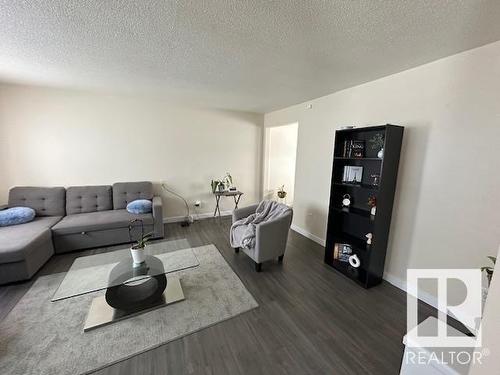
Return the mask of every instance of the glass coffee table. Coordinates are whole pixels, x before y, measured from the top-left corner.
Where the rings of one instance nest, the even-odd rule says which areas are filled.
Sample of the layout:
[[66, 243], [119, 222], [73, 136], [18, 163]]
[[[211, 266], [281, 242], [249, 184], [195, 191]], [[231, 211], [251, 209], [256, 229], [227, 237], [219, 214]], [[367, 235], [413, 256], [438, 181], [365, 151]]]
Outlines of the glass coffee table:
[[191, 248], [173, 251], [168, 249], [164, 242], [147, 245], [145, 262], [139, 265], [133, 263], [129, 248], [120, 249], [112, 252], [76, 258], [52, 299], [53, 303], [64, 299], [71, 298], [98, 291], [105, 290], [105, 295], [93, 298], [83, 330], [86, 331], [170, 304], [184, 300], [184, 296], [179, 278], [175, 276], [166, 277], [170, 273], [199, 266], [199, 262]]

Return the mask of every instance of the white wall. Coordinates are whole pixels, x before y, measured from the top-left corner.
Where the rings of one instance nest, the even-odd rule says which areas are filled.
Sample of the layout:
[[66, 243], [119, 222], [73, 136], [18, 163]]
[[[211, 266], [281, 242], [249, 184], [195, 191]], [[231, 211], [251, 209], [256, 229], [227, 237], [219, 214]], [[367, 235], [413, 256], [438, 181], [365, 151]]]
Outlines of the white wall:
[[268, 199], [277, 199], [277, 192], [282, 185], [284, 185], [284, 189], [287, 193], [286, 202], [289, 206], [293, 204], [297, 145], [298, 129], [298, 123], [276, 127], [266, 128], [265, 145], [266, 150], [264, 163], [265, 173], [264, 196]]
[[405, 131], [386, 267], [386, 277], [394, 283], [405, 286], [406, 268], [465, 268], [478, 267], [488, 261], [484, 257], [495, 253], [500, 233], [500, 174], [498, 170], [500, 155], [500, 42], [491, 44], [311, 101], [312, 109], [307, 109], [306, 103], [297, 105], [265, 115], [265, 127], [295, 122], [299, 122], [299, 128], [293, 224], [320, 241], [325, 240], [331, 172], [334, 130], [342, 125], [364, 126], [389, 123], [405, 126]]
[[[192, 203], [199, 198], [203, 203], [198, 213], [213, 212], [214, 200], [210, 192], [210, 179], [223, 177], [227, 170], [232, 174], [236, 186], [245, 193], [241, 205], [257, 202], [261, 193], [262, 115], [251, 113], [170, 106], [160, 98], [143, 98], [24, 86], [0, 85], [0, 170], [5, 172], [0, 181], [0, 205], [6, 201], [9, 187], [17, 185], [71, 185], [110, 184], [117, 181], [150, 180], [157, 183], [163, 180]], [[164, 193], [164, 217], [185, 216], [184, 204], [173, 196]], [[231, 200], [222, 201], [222, 210], [232, 210]]]

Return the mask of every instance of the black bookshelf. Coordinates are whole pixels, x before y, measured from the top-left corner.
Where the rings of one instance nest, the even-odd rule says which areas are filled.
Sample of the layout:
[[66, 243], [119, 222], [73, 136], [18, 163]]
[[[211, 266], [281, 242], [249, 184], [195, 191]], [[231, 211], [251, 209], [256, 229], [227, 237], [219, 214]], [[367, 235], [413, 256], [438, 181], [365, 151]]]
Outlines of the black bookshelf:
[[[378, 284], [382, 281], [394, 198], [404, 128], [396, 125], [377, 126], [340, 130], [336, 131], [335, 138], [327, 235], [325, 251], [325, 262], [367, 289]], [[335, 249], [336, 245], [342, 250], [341, 244], [349, 245], [350, 255], [356, 255], [360, 261], [360, 267], [354, 267], [341, 256]], [[361, 179], [359, 175], [349, 180], [352, 175], [344, 173], [345, 167], [363, 167]], [[377, 135], [383, 138], [383, 156], [378, 158], [379, 147], [373, 140]], [[376, 199], [376, 215], [371, 215], [371, 207], [368, 203], [370, 196]], [[350, 198], [351, 204], [347, 207], [342, 206], [342, 201], [347, 194]], [[366, 234], [372, 233], [372, 245], [367, 244]], [[378, 175], [378, 180], [371, 176]]]

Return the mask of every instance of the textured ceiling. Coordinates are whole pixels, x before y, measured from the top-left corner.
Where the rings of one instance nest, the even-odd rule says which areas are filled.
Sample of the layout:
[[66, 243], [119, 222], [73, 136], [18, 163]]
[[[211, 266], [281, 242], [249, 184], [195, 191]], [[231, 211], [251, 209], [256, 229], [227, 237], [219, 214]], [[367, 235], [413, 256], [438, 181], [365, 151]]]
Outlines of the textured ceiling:
[[132, 0], [64, 0], [28, 1], [0, 0], [0, 80], [48, 85], [163, 95], [172, 100], [204, 106], [262, 112], [284, 107], [365, 82], [500, 39], [500, 0], [428, 0], [340, 1], [300, 0], [291, 1], [227, 0], [160, 1]]

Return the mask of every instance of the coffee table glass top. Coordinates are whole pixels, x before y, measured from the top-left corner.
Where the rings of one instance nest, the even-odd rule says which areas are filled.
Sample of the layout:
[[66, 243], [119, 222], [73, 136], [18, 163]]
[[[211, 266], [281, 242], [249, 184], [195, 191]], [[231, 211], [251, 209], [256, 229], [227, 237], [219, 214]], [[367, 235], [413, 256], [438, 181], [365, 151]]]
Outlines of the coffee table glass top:
[[[97, 291], [124, 284], [133, 283], [143, 279], [199, 266], [198, 260], [186, 240], [177, 240], [175, 241], [166, 241], [150, 244], [145, 248], [146, 258], [145, 264], [138, 267], [134, 267], [129, 247], [105, 253], [76, 258], [51, 301], [56, 301]], [[160, 262], [155, 261], [156, 257]], [[116, 277], [117, 273], [121, 277]]]

